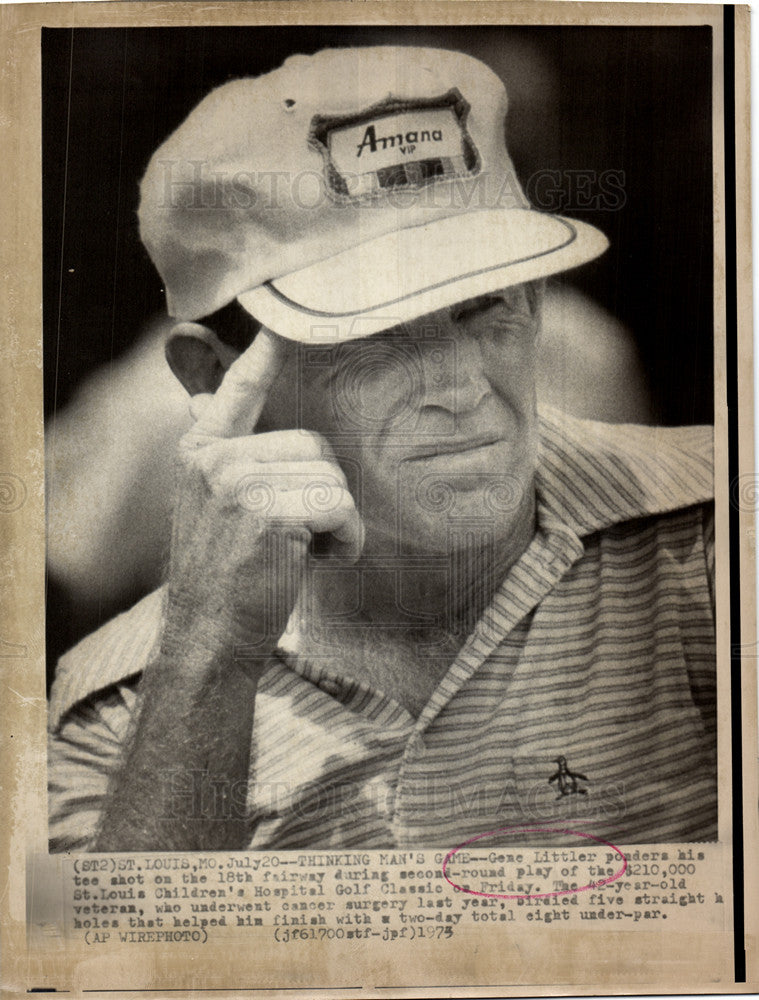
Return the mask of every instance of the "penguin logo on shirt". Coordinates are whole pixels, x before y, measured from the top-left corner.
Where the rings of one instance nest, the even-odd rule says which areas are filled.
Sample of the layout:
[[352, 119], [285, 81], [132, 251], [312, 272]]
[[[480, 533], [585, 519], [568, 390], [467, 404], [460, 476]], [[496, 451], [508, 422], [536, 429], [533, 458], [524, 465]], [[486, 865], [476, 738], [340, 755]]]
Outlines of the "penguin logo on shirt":
[[571, 771], [568, 766], [566, 758], [562, 755], [554, 759], [558, 766], [558, 770], [548, 779], [548, 783], [558, 782], [559, 795], [556, 800], [569, 795], [588, 795], [587, 790], [579, 786], [578, 781], [588, 782], [587, 777], [580, 773]]

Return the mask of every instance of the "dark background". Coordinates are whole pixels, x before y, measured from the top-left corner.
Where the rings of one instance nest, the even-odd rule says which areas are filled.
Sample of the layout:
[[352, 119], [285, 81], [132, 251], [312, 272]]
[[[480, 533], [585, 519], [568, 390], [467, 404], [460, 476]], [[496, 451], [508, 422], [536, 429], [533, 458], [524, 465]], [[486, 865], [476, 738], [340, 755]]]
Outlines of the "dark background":
[[[490, 64], [504, 79], [509, 93], [508, 143], [520, 178], [530, 191], [550, 191], [552, 184], [530, 184], [538, 170], [560, 171], [558, 189], [540, 206], [594, 223], [611, 238], [611, 249], [597, 262], [572, 273], [572, 280], [626, 323], [636, 337], [650, 381], [658, 422], [671, 424], [712, 421], [711, 32], [709, 28], [503, 27], [397, 27], [45, 29], [42, 40], [43, 95], [45, 415], [65, 402], [79, 379], [93, 367], [108, 362], [133, 340], [145, 319], [164, 307], [160, 281], [139, 241], [136, 222], [137, 184], [152, 153], [210, 89], [230, 79], [269, 71], [293, 52], [312, 52], [329, 45], [419, 44], [466, 50]], [[579, 192], [576, 171], [597, 173], [624, 170], [624, 203], [621, 208], [585, 207], [599, 193], [597, 184]]]
[[[139, 240], [136, 215], [139, 180], [153, 152], [210, 89], [233, 78], [260, 74], [278, 66], [289, 54], [338, 45], [410, 44], [459, 49], [481, 58], [503, 78], [510, 97], [507, 142], [521, 180], [530, 194], [543, 193], [542, 207], [596, 224], [610, 238], [611, 248], [600, 259], [572, 272], [571, 281], [625, 322], [636, 339], [649, 381], [657, 423], [710, 423], [713, 416], [711, 62], [710, 28], [508, 27], [289, 27], [44, 29], [42, 37], [44, 387], [46, 418], [65, 403], [85, 374], [117, 357], [139, 334], [148, 319], [165, 309], [161, 282]], [[117, 608], [101, 608], [97, 618], [77, 617], [64, 592], [51, 579], [48, 589], [48, 662], [52, 668], [61, 653]], [[622, 196], [603, 197], [604, 175], [623, 172]], [[534, 184], [540, 171], [554, 171], [548, 183]]]

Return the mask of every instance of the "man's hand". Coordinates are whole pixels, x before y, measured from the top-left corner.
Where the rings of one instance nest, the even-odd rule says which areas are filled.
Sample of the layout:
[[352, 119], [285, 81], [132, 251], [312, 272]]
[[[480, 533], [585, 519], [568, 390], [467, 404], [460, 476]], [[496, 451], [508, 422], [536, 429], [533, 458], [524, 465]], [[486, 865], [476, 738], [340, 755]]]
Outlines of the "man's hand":
[[180, 636], [196, 625], [211, 633], [272, 648], [287, 624], [304, 571], [312, 532], [332, 533], [332, 552], [353, 562], [360, 553], [362, 532], [360, 519], [345, 479], [324, 436], [300, 429], [253, 434], [268, 394], [281, 369], [287, 349], [284, 340], [262, 328], [247, 351], [232, 363], [215, 395], [194, 402], [200, 418], [179, 444], [179, 475], [169, 577], [169, 603], [166, 626], [169, 637]]
[[[109, 790], [95, 850], [238, 850], [250, 843], [247, 790], [255, 697], [258, 681], [291, 613], [306, 564], [312, 531], [330, 532], [341, 554], [357, 558], [361, 545], [361, 523], [343, 475], [323, 437], [297, 430], [255, 435], [252, 431], [283, 362], [284, 344], [273, 334], [261, 329], [251, 347], [231, 365], [214, 397], [207, 399], [197, 423], [181, 442], [180, 479], [172, 542], [168, 603], [160, 652], [144, 673], [140, 687], [140, 712], [129, 747]], [[255, 654], [239, 670], [234, 647], [244, 642]]]

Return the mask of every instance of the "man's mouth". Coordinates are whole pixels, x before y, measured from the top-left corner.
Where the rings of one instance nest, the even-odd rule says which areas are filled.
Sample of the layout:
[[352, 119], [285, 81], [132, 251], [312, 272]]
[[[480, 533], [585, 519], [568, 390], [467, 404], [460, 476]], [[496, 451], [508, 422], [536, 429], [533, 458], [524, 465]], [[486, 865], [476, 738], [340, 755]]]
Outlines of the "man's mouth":
[[415, 461], [447, 455], [465, 454], [485, 449], [502, 441], [502, 438], [496, 435], [490, 434], [466, 438], [455, 438], [445, 439], [423, 446], [406, 456], [406, 460]]

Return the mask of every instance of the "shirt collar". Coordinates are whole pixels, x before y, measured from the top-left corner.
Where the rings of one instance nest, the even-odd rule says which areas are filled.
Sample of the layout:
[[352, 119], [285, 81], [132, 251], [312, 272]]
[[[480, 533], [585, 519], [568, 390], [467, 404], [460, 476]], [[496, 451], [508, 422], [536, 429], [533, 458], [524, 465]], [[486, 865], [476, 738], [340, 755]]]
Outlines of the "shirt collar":
[[673, 511], [713, 499], [713, 430], [710, 426], [660, 427], [604, 423], [577, 418], [550, 407], [540, 407], [540, 448], [536, 482], [536, 491], [545, 516], [571, 529], [581, 537], [623, 521]]

